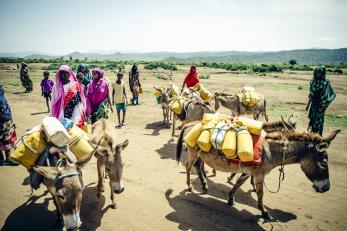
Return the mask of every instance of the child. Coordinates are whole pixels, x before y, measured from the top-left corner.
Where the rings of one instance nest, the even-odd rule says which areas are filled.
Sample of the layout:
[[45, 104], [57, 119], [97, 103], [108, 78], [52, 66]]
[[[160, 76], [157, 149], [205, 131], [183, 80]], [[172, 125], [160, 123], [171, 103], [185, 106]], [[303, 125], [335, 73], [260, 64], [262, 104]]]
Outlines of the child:
[[49, 102], [51, 99], [51, 94], [54, 83], [50, 78], [49, 80], [49, 72], [45, 70], [43, 74], [44, 78], [41, 82], [40, 86], [41, 86], [42, 93], [41, 95], [46, 99], [46, 103], [48, 111], [49, 113], [50, 111]]
[[[123, 80], [123, 74], [120, 70], [117, 74], [117, 79], [112, 85], [113, 90], [112, 91], [112, 100], [113, 104], [116, 104], [117, 115], [118, 119], [118, 125], [117, 127], [119, 128], [125, 125], [124, 123], [125, 121], [126, 110], [127, 98], [125, 88], [125, 83]], [[123, 116], [122, 121], [121, 123], [120, 116], [120, 111], [123, 111]]]
[[87, 88], [83, 83], [85, 79], [85, 77], [83, 73], [82, 72], [78, 72], [76, 76], [77, 79], [82, 87], [85, 94], [85, 96], [87, 92]]

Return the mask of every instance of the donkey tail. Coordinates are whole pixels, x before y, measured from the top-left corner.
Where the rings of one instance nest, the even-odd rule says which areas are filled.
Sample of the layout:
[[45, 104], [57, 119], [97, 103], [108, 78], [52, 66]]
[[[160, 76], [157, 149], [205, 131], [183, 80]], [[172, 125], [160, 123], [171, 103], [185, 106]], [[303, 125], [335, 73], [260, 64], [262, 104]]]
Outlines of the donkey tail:
[[184, 126], [181, 131], [177, 142], [176, 151], [176, 160], [179, 164], [180, 160], [182, 151], [182, 147], [184, 134], [186, 127]]

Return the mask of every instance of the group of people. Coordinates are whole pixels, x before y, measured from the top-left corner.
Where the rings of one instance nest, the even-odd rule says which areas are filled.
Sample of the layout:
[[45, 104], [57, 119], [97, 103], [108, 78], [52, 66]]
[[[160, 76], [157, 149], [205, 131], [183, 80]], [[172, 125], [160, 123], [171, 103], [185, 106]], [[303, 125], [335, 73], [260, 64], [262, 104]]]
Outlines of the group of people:
[[[116, 80], [112, 84], [112, 97], [110, 93], [110, 81], [106, 78], [102, 69], [98, 68], [93, 68], [91, 72], [85, 64], [78, 65], [76, 75], [68, 65], [61, 65], [56, 73], [55, 80], [55, 84], [49, 77], [49, 72], [45, 71], [41, 83], [42, 96], [46, 97], [46, 103], [51, 115], [59, 119], [68, 118], [72, 120], [74, 124], [80, 127], [84, 126], [87, 118], [92, 124], [101, 118], [108, 118], [108, 114], [109, 110], [113, 111], [112, 105], [116, 105], [118, 124], [117, 128], [125, 125], [126, 106], [128, 102], [126, 92], [126, 85], [123, 79], [123, 72], [119, 69]], [[324, 115], [327, 108], [334, 99], [336, 95], [329, 81], [326, 77], [326, 68], [321, 66], [315, 69], [310, 84], [309, 101], [305, 111], [308, 111], [309, 123], [308, 130], [322, 135], [324, 123]], [[0, 84], [0, 142], [1, 164], [16, 165], [8, 159], [10, 149], [16, 140], [15, 126], [9, 105], [5, 97], [3, 86]], [[136, 64], [134, 64], [129, 74], [129, 83], [130, 89], [133, 95], [131, 101], [134, 105], [139, 103], [139, 94], [141, 86], [139, 79], [139, 72]], [[194, 87], [199, 81], [199, 77], [195, 66], [193, 65], [184, 80], [182, 87], [182, 92], [185, 87]], [[27, 65], [22, 63], [21, 67], [20, 76], [23, 84], [26, 88], [26, 92], [32, 91], [32, 83], [29, 77]], [[51, 110], [48, 105], [51, 99]], [[120, 116], [121, 110], [124, 114]]]

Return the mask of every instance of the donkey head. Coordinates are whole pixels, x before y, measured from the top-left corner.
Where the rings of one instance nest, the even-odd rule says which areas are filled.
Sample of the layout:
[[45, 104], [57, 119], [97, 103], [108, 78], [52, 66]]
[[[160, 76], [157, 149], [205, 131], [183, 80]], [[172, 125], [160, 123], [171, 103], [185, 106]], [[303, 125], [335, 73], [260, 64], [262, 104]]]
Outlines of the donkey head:
[[327, 150], [329, 146], [332, 141], [341, 130], [334, 130], [328, 137], [324, 138], [317, 142], [309, 144], [307, 154], [300, 158], [300, 163], [301, 167], [305, 174], [313, 184], [313, 188], [318, 192], [322, 193], [328, 191], [330, 188], [329, 174], [328, 163], [328, 155]]
[[162, 108], [164, 109], [168, 108], [168, 105], [170, 101], [170, 93], [169, 93], [167, 88], [159, 88], [155, 87], [153, 88], [159, 91], [160, 91], [161, 95], [160, 96], [160, 103]]
[[61, 214], [64, 222], [64, 224], [67, 230], [73, 230], [77, 229], [81, 226], [80, 215], [80, 209], [82, 197], [82, 191], [84, 186], [82, 178], [81, 169], [90, 159], [92, 155], [85, 157], [81, 159], [76, 163], [72, 164], [65, 159], [61, 159], [58, 167], [34, 167], [34, 170], [45, 178], [45, 180], [51, 183], [47, 183], [52, 187], [48, 187], [54, 198], [57, 204], [57, 208]]
[[122, 160], [121, 153], [128, 145], [130, 141], [126, 140], [124, 142], [116, 144], [113, 138], [111, 142], [104, 143], [103, 147], [98, 147], [96, 155], [100, 155], [104, 158], [105, 162], [105, 169], [109, 177], [110, 181], [110, 185], [115, 193], [121, 193], [124, 191], [124, 187], [122, 183], [122, 179], [123, 169], [124, 164]]

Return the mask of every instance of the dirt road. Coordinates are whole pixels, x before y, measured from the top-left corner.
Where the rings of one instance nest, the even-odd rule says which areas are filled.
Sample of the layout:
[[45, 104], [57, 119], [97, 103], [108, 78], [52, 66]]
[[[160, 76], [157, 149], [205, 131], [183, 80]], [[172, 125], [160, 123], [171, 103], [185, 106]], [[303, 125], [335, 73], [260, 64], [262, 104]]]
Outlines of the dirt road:
[[[209, 189], [208, 194], [203, 194], [196, 175], [192, 175], [194, 192], [190, 194], [186, 190], [184, 164], [177, 165], [175, 158], [176, 138], [171, 138], [169, 129], [164, 128], [161, 123], [161, 110], [151, 93], [153, 85], [168, 82], [157, 78], [153, 72], [142, 70], [142, 83], [146, 92], [141, 96], [141, 105], [128, 107], [126, 126], [119, 130], [117, 136], [129, 139], [130, 144], [123, 154], [125, 162], [124, 177], [125, 191], [116, 197], [118, 206], [116, 210], [110, 208], [109, 192], [107, 186], [103, 198], [96, 198], [96, 161], [94, 157], [83, 170], [83, 177], [86, 187], [83, 193], [83, 201], [81, 210], [82, 230], [236, 230], [320, 230], [347, 230], [347, 180], [346, 175], [347, 157], [344, 152], [347, 148], [345, 125], [330, 119], [326, 124], [326, 133], [340, 126], [344, 130], [331, 145], [329, 152], [329, 161], [331, 190], [323, 194], [315, 193], [309, 181], [301, 170], [299, 165], [285, 166], [286, 178], [278, 194], [265, 193], [264, 203], [274, 219], [266, 222], [260, 218], [260, 213], [257, 209], [256, 193], [251, 192], [251, 185], [247, 182], [236, 195], [234, 207], [227, 207], [227, 193], [232, 185], [226, 183], [227, 174], [221, 173], [208, 179]], [[264, 94], [268, 98], [270, 120], [278, 119], [280, 114], [294, 113], [299, 122], [299, 129], [304, 130], [308, 124], [304, 113], [308, 84], [312, 73], [286, 73], [263, 76], [229, 73], [222, 70], [204, 69], [200, 68], [199, 72], [209, 73], [212, 78], [202, 81], [209, 90], [214, 91], [226, 89], [230, 92], [234, 92], [245, 84], [255, 86], [257, 91]], [[37, 190], [31, 198], [27, 197], [30, 191], [26, 178], [28, 175], [24, 167], [0, 167], [0, 227], [4, 230], [57, 230], [55, 208], [49, 195], [45, 195], [44, 186]], [[7, 97], [11, 106], [14, 119], [17, 125], [17, 132], [20, 136], [27, 129], [39, 123], [46, 114], [45, 101], [40, 95], [38, 83], [36, 81], [33, 94], [16, 93], [12, 88], [8, 87]], [[347, 80], [346, 76], [330, 76], [331, 81], [337, 92], [337, 98], [328, 110], [328, 114], [347, 115], [347, 109]], [[10, 83], [16, 75], [16, 70], [0, 70], [0, 81], [6, 85]], [[278, 170], [274, 170], [265, 180], [270, 189], [275, 189], [277, 185]], [[178, 72], [174, 72], [173, 81], [180, 86], [188, 67], [180, 67]], [[33, 70], [32, 75], [37, 79], [42, 71]], [[115, 75], [107, 71], [107, 75], [112, 81]], [[109, 118], [115, 121], [115, 114], [111, 114]], [[299, 85], [305, 90], [298, 90]], [[212, 170], [208, 167], [209, 176]]]

